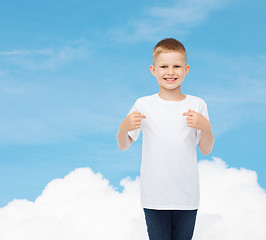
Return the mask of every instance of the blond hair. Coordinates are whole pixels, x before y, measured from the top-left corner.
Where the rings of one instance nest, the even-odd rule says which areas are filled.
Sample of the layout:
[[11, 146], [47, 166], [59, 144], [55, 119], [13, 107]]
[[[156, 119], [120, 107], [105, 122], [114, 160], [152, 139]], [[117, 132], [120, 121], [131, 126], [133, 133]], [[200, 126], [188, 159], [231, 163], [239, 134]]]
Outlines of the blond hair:
[[161, 53], [171, 52], [174, 51], [183, 53], [185, 55], [186, 63], [187, 61], [187, 56], [185, 48], [183, 44], [177, 40], [173, 38], [165, 38], [156, 44], [153, 50], [153, 62], [154, 64], [154, 59]]

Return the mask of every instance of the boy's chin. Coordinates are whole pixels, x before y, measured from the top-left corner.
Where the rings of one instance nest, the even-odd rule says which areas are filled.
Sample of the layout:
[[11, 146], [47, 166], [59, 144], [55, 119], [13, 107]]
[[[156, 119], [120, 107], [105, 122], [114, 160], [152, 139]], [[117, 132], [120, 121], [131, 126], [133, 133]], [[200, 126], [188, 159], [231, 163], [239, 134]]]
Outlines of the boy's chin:
[[182, 83], [166, 83], [166, 85], [165, 83], [163, 87], [168, 89], [172, 89], [180, 87]]

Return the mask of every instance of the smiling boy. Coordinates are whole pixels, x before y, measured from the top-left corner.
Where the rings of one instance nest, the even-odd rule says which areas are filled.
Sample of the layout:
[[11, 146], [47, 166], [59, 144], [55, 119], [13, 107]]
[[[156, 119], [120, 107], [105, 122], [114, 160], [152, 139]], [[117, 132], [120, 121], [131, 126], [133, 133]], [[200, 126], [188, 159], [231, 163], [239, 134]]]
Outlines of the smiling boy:
[[188, 240], [192, 239], [196, 219], [197, 211], [199, 207], [199, 181], [196, 151], [196, 145], [198, 144], [200, 151], [205, 155], [209, 154], [212, 150], [214, 143], [214, 139], [208, 115], [207, 106], [203, 99], [198, 97], [181, 93], [181, 85], [189, 71], [189, 65], [187, 65], [187, 58], [186, 51], [182, 43], [172, 38], [166, 38], [161, 41], [154, 47], [153, 54], [153, 65], [150, 66], [151, 73], [156, 77], [159, 88], [159, 92], [155, 94], [137, 99], [127, 116], [121, 124], [117, 134], [117, 142], [118, 146], [121, 150], [125, 150], [129, 148], [133, 141], [137, 140], [141, 130], [143, 133], [142, 156], [140, 177], [141, 183], [140, 189], [141, 199], [141, 204], [144, 210], [148, 233], [150, 240]]

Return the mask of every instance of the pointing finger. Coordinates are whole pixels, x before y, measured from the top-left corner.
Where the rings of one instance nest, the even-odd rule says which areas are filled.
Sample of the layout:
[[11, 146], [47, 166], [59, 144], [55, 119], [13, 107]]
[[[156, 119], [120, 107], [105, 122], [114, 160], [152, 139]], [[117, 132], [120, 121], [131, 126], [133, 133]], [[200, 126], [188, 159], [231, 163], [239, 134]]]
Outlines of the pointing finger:
[[193, 116], [193, 113], [191, 112], [187, 112], [183, 113], [183, 116]]
[[195, 113], [195, 111], [190, 109], [189, 108], [189, 113]]
[[146, 118], [146, 116], [138, 112], [138, 115], [134, 116], [137, 118]]

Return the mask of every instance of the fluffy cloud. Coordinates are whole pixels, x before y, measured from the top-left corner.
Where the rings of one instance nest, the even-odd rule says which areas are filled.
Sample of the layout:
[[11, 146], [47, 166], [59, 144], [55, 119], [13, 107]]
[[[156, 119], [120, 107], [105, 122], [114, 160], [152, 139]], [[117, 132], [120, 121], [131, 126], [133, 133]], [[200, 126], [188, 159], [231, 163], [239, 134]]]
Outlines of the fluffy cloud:
[[201, 205], [195, 233], [195, 239], [204, 240], [212, 239], [219, 240], [231, 240], [235, 239], [248, 240], [261, 240], [266, 239], [266, 231], [265, 227], [266, 223], [266, 193], [258, 184], [256, 172], [242, 168], [240, 169], [228, 168], [225, 162], [218, 158], [214, 158], [214, 161], [200, 161], [199, 167], [201, 182]]
[[95, 239], [100, 240], [113, 239], [117, 240], [134, 239], [145, 239], [145, 224], [142, 211], [139, 205], [138, 188], [139, 184], [139, 180], [132, 181], [129, 179], [122, 179], [121, 184], [124, 188], [122, 193], [117, 192], [101, 174], [95, 174], [88, 168], [82, 168], [74, 170], [63, 179], [56, 179], [48, 184], [41, 195], [33, 202], [25, 200], [15, 200], [11, 202], [5, 207], [0, 210], [0, 239], [3, 240], [19, 239], [36, 240], [48, 239], [52, 240]]
[[[142, 240], [147, 239], [146, 229], [143, 212], [139, 204], [139, 180], [123, 179], [120, 184], [125, 188], [121, 193], [115, 190], [101, 174], [92, 172], [90, 168], [81, 168], [73, 171], [62, 179], [56, 179], [48, 184], [41, 195], [33, 202], [25, 200], [14, 200], [0, 210], [0, 240], [7, 240], [28, 240], [43, 239], [60, 240], [77, 239], [81, 240], [90, 239], [104, 240], [109, 239], [120, 240]], [[261, 240], [266, 238], [266, 231], [264, 227], [266, 223], [266, 195], [263, 189], [258, 185], [256, 173], [252, 170], [228, 168], [221, 159], [215, 158], [211, 161], [200, 161], [199, 165], [201, 184], [201, 207], [197, 218], [194, 240], [231, 240], [235, 239], [248, 240]]]

